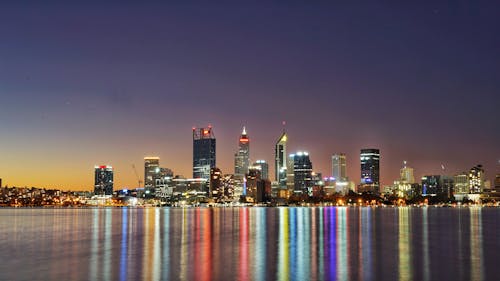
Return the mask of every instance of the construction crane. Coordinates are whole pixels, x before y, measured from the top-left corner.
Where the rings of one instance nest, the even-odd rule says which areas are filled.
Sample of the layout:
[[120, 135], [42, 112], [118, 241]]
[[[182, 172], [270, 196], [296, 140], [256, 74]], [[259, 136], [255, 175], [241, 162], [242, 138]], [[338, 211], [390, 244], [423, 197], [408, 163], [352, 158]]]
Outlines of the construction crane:
[[142, 182], [142, 181], [138, 174], [136, 169], [135, 164], [132, 164], [132, 167], [133, 169], [138, 182], [138, 186], [140, 189]]

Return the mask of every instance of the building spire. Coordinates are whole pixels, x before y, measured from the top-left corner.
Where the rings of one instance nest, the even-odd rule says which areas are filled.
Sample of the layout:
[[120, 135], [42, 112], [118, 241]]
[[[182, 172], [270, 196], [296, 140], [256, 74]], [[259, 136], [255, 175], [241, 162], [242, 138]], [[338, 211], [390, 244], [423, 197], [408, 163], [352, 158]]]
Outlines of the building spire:
[[242, 136], [243, 135], [247, 135], [245, 126], [243, 126]]

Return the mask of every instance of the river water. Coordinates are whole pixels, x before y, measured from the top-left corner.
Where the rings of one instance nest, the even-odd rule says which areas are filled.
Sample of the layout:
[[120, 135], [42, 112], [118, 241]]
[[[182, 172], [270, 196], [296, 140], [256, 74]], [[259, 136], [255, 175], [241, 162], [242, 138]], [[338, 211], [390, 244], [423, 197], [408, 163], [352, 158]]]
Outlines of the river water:
[[0, 209], [0, 280], [500, 280], [500, 208], [439, 208], [435, 207], [419, 208], [406, 207], [373, 208], [369, 207], [265, 208], [150, 208]]

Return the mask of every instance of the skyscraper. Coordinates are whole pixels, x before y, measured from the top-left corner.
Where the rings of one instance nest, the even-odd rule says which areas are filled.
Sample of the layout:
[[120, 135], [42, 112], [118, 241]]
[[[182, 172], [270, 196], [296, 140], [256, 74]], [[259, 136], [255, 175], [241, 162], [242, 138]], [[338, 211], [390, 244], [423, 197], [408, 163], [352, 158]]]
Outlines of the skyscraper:
[[455, 195], [462, 194], [468, 194], [469, 192], [469, 187], [468, 174], [464, 172], [463, 173], [453, 176], [454, 181], [454, 185], [453, 192]]
[[159, 157], [144, 157], [144, 184], [145, 190], [148, 194], [152, 194], [153, 193], [156, 186], [156, 179], [159, 178], [160, 174]]
[[312, 174], [312, 164], [310, 160], [308, 152], [299, 152], [290, 155], [290, 160], [293, 161], [293, 178], [294, 192], [297, 193], [309, 194], [309, 191], [311, 191], [314, 184]]
[[252, 166], [255, 168], [260, 170], [261, 174], [261, 178], [264, 180], [268, 180], [269, 178], [269, 167], [268, 163], [264, 160], [257, 160]]
[[94, 194], [97, 195], [112, 195], [113, 193], [113, 168], [110, 166], [102, 165], [100, 166], [95, 166], [95, 177]]
[[379, 149], [362, 149], [360, 154], [361, 168], [361, 184], [364, 185], [364, 191], [370, 191], [376, 193], [380, 193], [380, 184], [379, 179], [380, 173], [379, 168], [380, 154]]
[[335, 180], [339, 181], [343, 181], [347, 179], [346, 172], [346, 155], [342, 153], [338, 154], [336, 154], [332, 155], [332, 176]]
[[193, 178], [201, 178], [209, 180], [210, 176], [210, 169], [216, 167], [216, 140], [210, 125], [208, 128], [193, 128]]
[[286, 152], [287, 140], [287, 135], [284, 129], [283, 132], [276, 143], [275, 148], [275, 181], [282, 187], [286, 186], [287, 164], [287, 156]]
[[413, 168], [407, 166], [407, 162], [405, 161], [403, 161], [403, 165], [401, 169], [400, 170], [400, 181], [411, 184], [415, 183], [414, 175], [414, 171]]
[[469, 185], [470, 193], [474, 194], [475, 193], [480, 193], [483, 191], [484, 185], [484, 170], [481, 164], [476, 166], [470, 169], [469, 174]]
[[239, 139], [239, 144], [237, 153], [235, 155], [235, 177], [239, 179], [243, 179], [244, 178], [246, 173], [248, 173], [249, 165], [249, 147], [250, 141], [246, 132], [246, 128], [244, 127], [241, 135]]

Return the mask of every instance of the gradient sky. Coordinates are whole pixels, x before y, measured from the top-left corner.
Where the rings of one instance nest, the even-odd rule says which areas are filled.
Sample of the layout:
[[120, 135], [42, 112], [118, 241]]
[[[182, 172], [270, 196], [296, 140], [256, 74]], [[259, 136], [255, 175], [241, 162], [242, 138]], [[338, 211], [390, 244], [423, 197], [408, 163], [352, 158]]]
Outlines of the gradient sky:
[[191, 127], [212, 124], [217, 140], [217, 162], [224, 172], [233, 173], [233, 159], [242, 125], [246, 125], [251, 141], [251, 158], [273, 161], [274, 143], [281, 133], [281, 121], [286, 119], [291, 151], [308, 150], [315, 170], [329, 176], [331, 153], [346, 152], [349, 177], [359, 183], [359, 149], [372, 147], [381, 149], [381, 184], [389, 184], [397, 178], [403, 159], [415, 168], [416, 176], [441, 173], [441, 164], [445, 165], [447, 175], [463, 171], [479, 163], [484, 164], [489, 180], [500, 171], [500, 4], [493, 1], [438, 1], [434, 3], [403, 4], [398, 1], [376, 1], [365, 5], [313, 3], [302, 1], [260, 4], [229, 2], [224, 4], [205, 3], [147, 4], [122, 1], [104, 3], [83, 0], [81, 4], [44, 1], [1, 1], [0, 10], [0, 176], [8, 186], [33, 186], [80, 190], [93, 189], [93, 168], [95, 164], [111, 164], [115, 169], [115, 188], [137, 186], [137, 181], [132, 168], [134, 163], [143, 178], [143, 156], [160, 155], [162, 165], [188, 177], [192, 175]]

